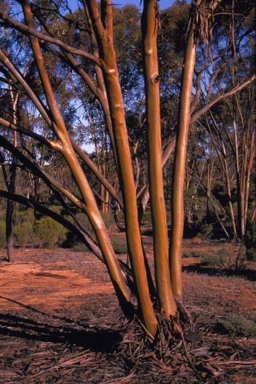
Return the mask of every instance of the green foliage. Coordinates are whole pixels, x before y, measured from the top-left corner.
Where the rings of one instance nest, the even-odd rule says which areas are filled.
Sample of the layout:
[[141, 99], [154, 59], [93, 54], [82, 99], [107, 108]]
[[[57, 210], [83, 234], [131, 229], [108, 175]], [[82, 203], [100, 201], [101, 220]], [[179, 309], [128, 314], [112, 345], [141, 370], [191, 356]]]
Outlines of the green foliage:
[[234, 246], [235, 247], [222, 248], [218, 250], [215, 254], [208, 254], [206, 253], [201, 256], [201, 259], [204, 264], [210, 266], [216, 266], [222, 270], [239, 271], [246, 269], [246, 263], [244, 247], [240, 247]]
[[126, 238], [123, 236], [114, 236], [111, 238], [113, 247], [117, 255], [118, 254], [123, 254], [127, 253], [127, 249]]
[[13, 228], [13, 236], [14, 244], [15, 246], [24, 247], [32, 240], [33, 242], [33, 227], [31, 223], [29, 222], [22, 222], [21, 224]]
[[147, 224], [151, 225], [152, 223], [151, 211], [150, 210], [146, 210], [144, 213], [142, 221], [143, 221], [143, 224]]
[[67, 231], [62, 225], [58, 223], [54, 220], [48, 217], [44, 217], [39, 220], [37, 220], [35, 224], [34, 229], [35, 240], [41, 245], [43, 245], [51, 248], [55, 245], [60, 245], [65, 239]]
[[[0, 207], [0, 221], [5, 221], [5, 216], [6, 218], [5, 211], [5, 205], [2, 205], [1, 203]], [[0, 201], [1, 202], [1, 199]]]
[[[144, 212], [142, 220], [142, 225], [149, 226], [153, 225], [152, 224], [152, 218], [150, 209], [148, 209]], [[166, 221], [168, 225], [171, 221], [171, 213], [168, 211], [166, 211]]]
[[206, 223], [201, 226], [200, 230], [202, 234], [203, 238], [209, 238], [211, 235], [213, 231], [213, 224], [209, 223], [211, 224], [209, 224]]
[[[227, 252], [226, 257], [223, 258], [225, 259], [221, 259], [221, 261], [220, 266], [225, 269], [227, 269], [233, 271], [240, 271], [246, 269], [246, 255], [244, 246], [234, 246]], [[221, 255], [223, 255], [223, 252], [221, 252]]]
[[248, 260], [252, 260], [256, 261], [256, 219], [249, 223], [248, 223], [245, 235], [245, 239], [244, 240], [246, 248], [246, 255]]
[[[116, 37], [115, 41], [115, 45], [117, 54], [117, 60], [121, 65], [121, 73], [128, 70], [128, 65], [137, 64], [141, 58], [141, 31], [139, 23], [141, 15], [139, 9], [136, 5], [128, 4], [121, 8], [123, 9], [115, 8], [113, 9], [114, 15], [114, 32]], [[130, 61], [127, 64], [127, 58]]]
[[[76, 251], [80, 252], [84, 251], [88, 251], [88, 249], [81, 241], [77, 240], [76, 236], [74, 236], [70, 231], [67, 235], [66, 241], [65, 242], [65, 246], [70, 247]], [[83, 213], [78, 213], [77, 212], [76, 217], [87, 231], [93, 234], [92, 226], [91, 225], [87, 216]], [[115, 222], [114, 218], [111, 211], [110, 212], [102, 213], [102, 216], [107, 229], [111, 228]]]
[[25, 222], [30, 224], [33, 225], [35, 220], [34, 214], [34, 210], [30, 208], [26, 209], [22, 208], [24, 207], [19, 207], [18, 209], [16, 208], [14, 212], [13, 218], [14, 224], [15, 226], [19, 226], [20, 224]]
[[247, 317], [241, 314], [231, 314], [229, 315], [228, 315], [227, 319], [221, 321], [221, 325], [223, 326], [226, 331], [237, 336], [241, 336], [250, 337], [256, 336], [256, 319], [250, 318]]
[[6, 228], [5, 221], [2, 221], [1, 219], [0, 224], [0, 248], [4, 248], [6, 244]]
[[204, 259], [204, 258], [206, 259], [211, 257], [212, 256], [207, 253], [203, 251], [199, 251], [195, 250], [197, 251], [192, 251], [186, 252], [183, 254], [183, 258], [192, 258], [190, 257], [196, 258], [200, 258]]
[[205, 265], [214, 266], [218, 265], [219, 266], [224, 262], [225, 262], [227, 256], [225, 250], [223, 253], [223, 250], [221, 250], [216, 253], [218, 254], [209, 254], [205, 253], [202, 257], [202, 261]]
[[84, 244], [81, 242], [73, 242], [72, 246], [72, 250], [76, 251], [77, 252], [87, 252], [89, 251], [85, 244]]
[[93, 233], [93, 230], [89, 220], [87, 216], [85, 215], [87, 214], [82, 213], [78, 213], [77, 212], [76, 217], [82, 225], [88, 232]]
[[50, 207], [51, 211], [52, 211], [60, 215], [62, 211], [62, 207], [58, 205], [51, 205]]

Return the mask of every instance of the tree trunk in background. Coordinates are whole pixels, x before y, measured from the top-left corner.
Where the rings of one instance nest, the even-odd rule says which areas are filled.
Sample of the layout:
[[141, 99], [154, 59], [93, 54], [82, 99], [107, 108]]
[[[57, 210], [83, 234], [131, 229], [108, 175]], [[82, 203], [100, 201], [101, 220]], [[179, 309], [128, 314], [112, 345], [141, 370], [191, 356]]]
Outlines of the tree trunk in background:
[[[15, 262], [15, 259], [13, 245], [13, 216], [14, 204], [13, 200], [12, 200], [8, 198], [7, 200], [6, 217], [6, 240], [7, 254], [7, 258], [8, 262]], [[12, 163], [10, 167], [9, 177], [10, 179], [8, 185], [8, 192], [12, 194], [16, 193], [15, 192], [16, 170], [15, 158], [12, 158]]]
[[[14, 203], [11, 199], [7, 199], [6, 218], [6, 236], [7, 258], [8, 262], [15, 262], [14, 250], [13, 245], [13, 217]], [[12, 156], [12, 163], [10, 167], [9, 180], [6, 184], [9, 193], [15, 194], [16, 188], [16, 161], [15, 156]], [[10, 89], [10, 93], [12, 108], [12, 120], [15, 125], [17, 124], [17, 112], [18, 96], [18, 92], [15, 97], [13, 91], [14, 90]], [[17, 133], [15, 130], [13, 133], [13, 142], [15, 149], [17, 146]]]

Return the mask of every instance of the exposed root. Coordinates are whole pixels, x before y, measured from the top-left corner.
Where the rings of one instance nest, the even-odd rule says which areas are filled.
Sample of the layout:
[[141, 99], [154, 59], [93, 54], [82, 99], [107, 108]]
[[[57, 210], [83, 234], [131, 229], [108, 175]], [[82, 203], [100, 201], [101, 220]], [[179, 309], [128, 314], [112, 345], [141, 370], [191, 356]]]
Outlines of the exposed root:
[[164, 371], [173, 370], [173, 361], [177, 361], [177, 355], [181, 365], [185, 364], [195, 371], [196, 369], [189, 354], [185, 338], [183, 333], [184, 323], [181, 324], [178, 317], [167, 320], [159, 310], [157, 313], [158, 327], [158, 331], [154, 339], [147, 331], [137, 316], [130, 322], [126, 325], [123, 334], [123, 339], [120, 346], [120, 352], [123, 356], [125, 358], [137, 366], [142, 361], [144, 365], [146, 360], [152, 364], [156, 365]]
[[193, 321], [190, 313], [184, 305], [181, 299], [177, 296], [175, 296], [175, 300], [177, 305], [180, 316], [181, 321], [184, 321], [182, 322], [187, 323], [187, 321], [192, 329], [193, 327]]

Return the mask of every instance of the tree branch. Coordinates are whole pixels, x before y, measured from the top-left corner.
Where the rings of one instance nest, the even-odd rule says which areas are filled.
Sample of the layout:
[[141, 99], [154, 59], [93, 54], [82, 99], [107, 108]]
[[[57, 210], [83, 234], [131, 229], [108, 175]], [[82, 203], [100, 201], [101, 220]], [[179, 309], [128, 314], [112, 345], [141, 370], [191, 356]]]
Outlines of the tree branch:
[[46, 41], [51, 43], [59, 47], [64, 49], [67, 52], [69, 52], [86, 58], [92, 61], [96, 64], [100, 66], [101, 65], [101, 61], [95, 57], [95, 56], [84, 51], [79, 49], [74, 48], [64, 43], [60, 40], [58, 38], [54, 38], [44, 33], [36, 31], [34, 28], [31, 28], [24, 24], [12, 18], [6, 13], [2, 10], [0, 10], [0, 16], [2, 19], [2, 23], [6, 25], [6, 24], [27, 35], [27, 36], [31, 35], [43, 41]]
[[192, 115], [191, 118], [190, 123], [194, 122], [196, 120], [203, 114], [208, 111], [211, 107], [221, 100], [234, 94], [238, 92], [245, 87], [255, 80], [256, 76], [256, 75], [252, 75], [248, 80], [241, 84], [235, 87], [230, 91], [223, 94], [217, 97], [209, 103], [199, 110]]

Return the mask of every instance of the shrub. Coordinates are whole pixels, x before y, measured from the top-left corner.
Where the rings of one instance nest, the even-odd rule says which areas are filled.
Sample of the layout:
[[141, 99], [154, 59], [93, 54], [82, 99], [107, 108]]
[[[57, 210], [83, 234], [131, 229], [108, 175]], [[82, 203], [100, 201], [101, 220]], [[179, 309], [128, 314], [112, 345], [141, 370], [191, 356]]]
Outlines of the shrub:
[[35, 220], [34, 211], [32, 208], [24, 209], [24, 208], [19, 210], [15, 209], [14, 212], [13, 218], [14, 224], [15, 226], [19, 226], [20, 224], [24, 222], [29, 223], [32, 225], [33, 225]]
[[151, 225], [152, 223], [151, 212], [149, 209], [145, 211], [143, 215], [142, 221], [142, 225], [152, 226]]
[[202, 232], [203, 238], [208, 238], [212, 236], [213, 234], [213, 224], [206, 224], [206, 223], [201, 226], [200, 230], [201, 234]]
[[202, 252], [201, 256], [202, 262], [206, 265], [210, 265], [219, 267], [220, 269], [234, 271], [240, 271], [246, 269], [246, 264], [245, 251], [243, 246], [235, 247], [223, 248], [219, 249], [216, 254], [209, 254]]
[[127, 253], [127, 247], [126, 240], [125, 236], [114, 236], [110, 239], [112, 240], [112, 244], [116, 254], [123, 254]]
[[194, 251], [185, 252], [183, 255], [184, 258], [188, 258], [192, 257], [197, 258], [203, 258], [201, 259], [207, 258], [212, 256], [207, 253], [203, 251], [196, 251], [198, 250]]
[[79, 213], [75, 215], [77, 216], [76, 217], [84, 227], [85, 229], [91, 233], [93, 233], [93, 230], [89, 220], [87, 216], [85, 216], [87, 215], [83, 213]]
[[29, 243], [33, 237], [33, 227], [31, 223], [29, 222], [22, 222], [21, 224], [13, 228], [13, 235], [14, 245], [21, 247], [25, 247], [25, 245]]
[[40, 244], [48, 247], [52, 247], [57, 244], [60, 245], [65, 239], [67, 231], [66, 228], [51, 218], [49, 217], [44, 217], [39, 220], [37, 220], [35, 224], [34, 229], [35, 240]]
[[51, 211], [52, 211], [60, 215], [62, 211], [62, 207], [60, 206], [54, 205], [50, 205], [49, 207]]
[[245, 248], [242, 244], [241, 246], [234, 246], [228, 250], [223, 250], [219, 251], [220, 255], [221, 255], [220, 262], [220, 266], [223, 268], [228, 269], [234, 271], [240, 271], [245, 269], [246, 267], [246, 261]]
[[6, 228], [5, 221], [2, 221], [1, 219], [0, 224], [0, 248], [4, 248], [6, 244]]
[[211, 266], [219, 265], [224, 259], [225, 258], [219, 255], [221, 254], [211, 254], [205, 253], [200, 257], [202, 258], [202, 262], [206, 265], [213, 265]]
[[228, 315], [227, 319], [221, 321], [220, 323], [224, 328], [226, 331], [237, 336], [241, 336], [250, 337], [256, 336], [256, 320], [252, 318], [247, 317], [241, 314], [231, 314], [229, 315]]
[[256, 261], [256, 219], [252, 220], [254, 221], [248, 223], [245, 235], [245, 239], [244, 240], [246, 248], [246, 255], [248, 260], [252, 260]]
[[89, 250], [86, 246], [86, 245], [81, 242], [76, 242], [72, 245], [72, 249], [77, 252], [88, 252]]

